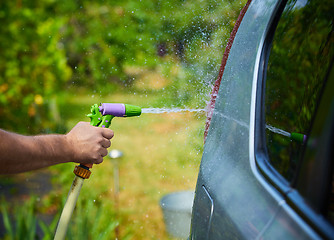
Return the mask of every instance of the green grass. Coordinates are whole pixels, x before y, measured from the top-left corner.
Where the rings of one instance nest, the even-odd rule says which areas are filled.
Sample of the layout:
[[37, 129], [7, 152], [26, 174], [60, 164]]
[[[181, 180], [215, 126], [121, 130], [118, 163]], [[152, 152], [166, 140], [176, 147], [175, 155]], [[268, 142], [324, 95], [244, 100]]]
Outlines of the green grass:
[[[34, 240], [38, 239], [49, 240], [53, 239], [56, 227], [60, 214], [56, 214], [52, 222], [48, 224], [38, 218], [38, 201], [36, 201], [37, 197], [33, 196], [21, 204], [8, 204], [3, 198], [1, 201], [1, 212], [6, 233], [2, 239], [9, 240], [19, 240], [23, 239], [30, 240]], [[119, 223], [115, 217], [112, 206], [98, 202], [80, 198], [77, 203], [76, 210], [71, 219], [71, 224], [67, 233], [67, 239], [76, 240], [84, 240], [95, 239], [104, 240], [115, 239], [114, 230]], [[40, 234], [37, 234], [37, 229], [40, 228]], [[65, 201], [65, 197], [63, 197], [63, 202]]]
[[[68, 233], [68, 239], [115, 239], [115, 229], [117, 225], [120, 239], [169, 239], [164, 226], [162, 213], [159, 204], [160, 199], [166, 194], [175, 191], [194, 189], [195, 187], [203, 143], [203, 133], [205, 116], [192, 113], [171, 113], [169, 114], [143, 114], [139, 117], [127, 118], [114, 118], [110, 128], [115, 132], [111, 148], [121, 150], [124, 155], [119, 161], [119, 172], [120, 192], [118, 196], [119, 202], [118, 209], [115, 204], [114, 173], [115, 164], [107, 156], [103, 163], [92, 168], [92, 175], [84, 184], [79, 197], [78, 203], [73, 215]], [[19, 225], [23, 217], [18, 213], [21, 208], [13, 203], [9, 204], [16, 212], [7, 210], [5, 204], [2, 209], [7, 231], [6, 239], [16, 239], [14, 235], [18, 232], [22, 234], [28, 231], [30, 235], [35, 235], [37, 225], [43, 230], [44, 239], [52, 239], [57, 221], [72, 182], [74, 177], [73, 170], [75, 163], [68, 163], [55, 166], [49, 168], [52, 178], [53, 188], [48, 195], [42, 197], [38, 204], [27, 203], [27, 210], [30, 221], [29, 226]], [[151, 102], [155, 102], [160, 96], [153, 94], [129, 94], [122, 92], [105, 96], [97, 96], [84, 91], [71, 92], [58, 96], [59, 112], [67, 128], [71, 129], [78, 121], [89, 121], [85, 114], [89, 114], [91, 104], [103, 102], [116, 102], [127, 103], [147, 107], [152, 106]], [[51, 224], [47, 224], [33, 217], [41, 214], [51, 214], [55, 217]], [[23, 229], [16, 231], [17, 226]]]
[[[194, 189], [203, 145], [203, 133], [205, 116], [192, 113], [171, 113], [169, 114], [143, 114], [139, 117], [129, 118], [114, 118], [110, 128], [115, 132], [111, 148], [120, 150], [125, 154], [119, 163], [120, 177], [120, 188], [118, 218], [121, 239], [127, 236], [131, 239], [168, 239], [164, 226], [162, 213], [159, 206], [160, 197], [174, 191]], [[116, 102], [127, 103], [147, 107], [159, 97], [155, 95], [119, 93], [101, 97], [84, 94], [71, 95], [61, 109], [61, 114], [66, 117], [66, 122], [69, 129], [79, 121], [89, 121], [85, 116], [89, 111], [91, 104], [105, 102]], [[99, 201], [113, 208], [114, 196], [113, 169], [114, 165], [110, 159], [106, 158], [102, 164], [93, 167], [91, 178], [85, 182], [79, 198], [94, 201]], [[54, 168], [54, 170], [62, 173], [54, 180], [61, 184], [62, 194], [66, 195], [73, 178], [72, 171], [74, 164], [65, 164]]]

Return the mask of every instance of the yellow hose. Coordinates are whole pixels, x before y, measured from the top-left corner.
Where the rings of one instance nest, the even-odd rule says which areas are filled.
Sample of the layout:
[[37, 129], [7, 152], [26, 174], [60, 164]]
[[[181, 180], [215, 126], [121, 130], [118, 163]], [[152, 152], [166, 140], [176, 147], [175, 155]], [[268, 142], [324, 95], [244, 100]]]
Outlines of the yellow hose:
[[55, 235], [54, 240], [61, 240], [65, 239], [66, 234], [69, 223], [70, 220], [77, 201], [79, 194], [83, 184], [84, 180], [83, 178], [76, 176], [75, 176], [64, 207], [59, 221], [58, 224]]

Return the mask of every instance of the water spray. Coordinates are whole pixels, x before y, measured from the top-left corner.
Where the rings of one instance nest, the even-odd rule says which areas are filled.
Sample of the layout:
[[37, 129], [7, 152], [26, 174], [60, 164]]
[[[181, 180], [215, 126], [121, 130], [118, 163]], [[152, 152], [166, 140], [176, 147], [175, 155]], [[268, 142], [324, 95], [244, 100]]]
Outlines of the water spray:
[[[54, 240], [61, 240], [65, 239], [65, 238], [69, 223], [71, 217], [79, 195], [81, 189], [83, 184], [84, 180], [89, 178], [91, 174], [90, 168], [92, 168], [92, 164], [80, 164], [75, 166], [74, 173], [76, 175], [74, 179], [70, 190], [59, 221], [58, 224], [55, 235]], [[126, 104], [112, 103], [102, 103], [101, 105], [95, 104], [91, 106], [91, 113], [87, 115], [91, 120], [90, 124], [94, 126], [99, 127], [107, 128], [111, 125], [111, 120], [115, 117], [130, 117], [137, 116], [141, 115], [141, 108], [136, 106]]]
[[151, 113], [155, 114], [170, 113], [177, 113], [188, 112], [199, 113], [207, 111], [204, 109], [199, 109], [181, 108], [142, 108], [142, 113]]

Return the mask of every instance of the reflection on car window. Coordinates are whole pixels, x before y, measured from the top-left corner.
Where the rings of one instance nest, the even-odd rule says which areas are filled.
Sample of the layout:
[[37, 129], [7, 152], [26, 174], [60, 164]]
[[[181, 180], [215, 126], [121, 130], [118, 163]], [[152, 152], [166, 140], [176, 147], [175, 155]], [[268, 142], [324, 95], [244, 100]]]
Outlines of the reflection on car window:
[[328, 70], [330, 61], [333, 56], [333, 1], [313, 0], [303, 0], [299, 1], [288, 1], [277, 27], [274, 37], [268, 63], [265, 96], [265, 112], [267, 149], [270, 163], [275, 167], [277, 171], [289, 181], [291, 181], [295, 173], [298, 160], [301, 157], [307, 136], [310, 131], [312, 118], [315, 113], [317, 104], [324, 82], [325, 76]]

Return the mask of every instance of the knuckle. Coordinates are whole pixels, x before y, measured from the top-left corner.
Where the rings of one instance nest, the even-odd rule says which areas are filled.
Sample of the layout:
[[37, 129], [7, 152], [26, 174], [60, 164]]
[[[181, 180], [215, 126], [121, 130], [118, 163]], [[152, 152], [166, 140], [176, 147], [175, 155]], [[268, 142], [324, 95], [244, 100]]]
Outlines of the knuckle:
[[94, 154], [92, 158], [94, 162], [98, 161], [99, 157], [100, 158], [99, 154]]
[[104, 140], [105, 139], [101, 136], [98, 136], [100, 137], [96, 137], [98, 138], [96, 139], [98, 144], [101, 144]]
[[93, 149], [94, 154], [98, 153], [100, 150], [101, 149], [101, 145], [100, 144], [96, 144], [94, 148]]

